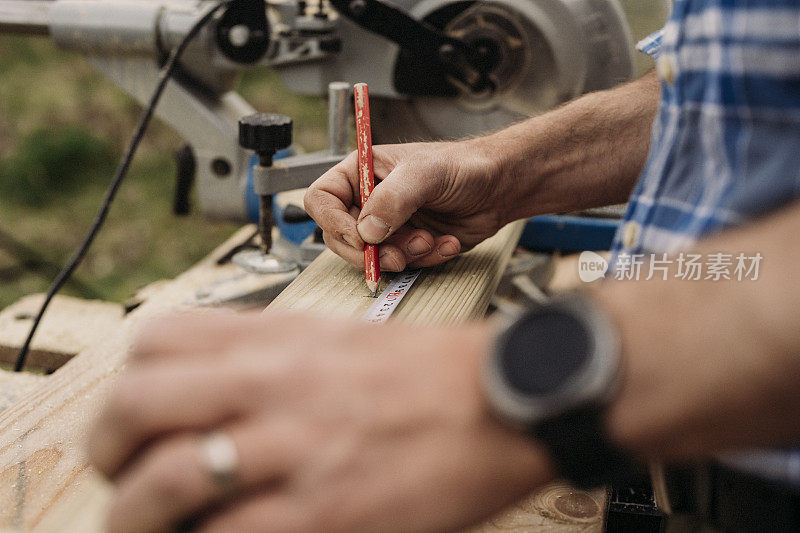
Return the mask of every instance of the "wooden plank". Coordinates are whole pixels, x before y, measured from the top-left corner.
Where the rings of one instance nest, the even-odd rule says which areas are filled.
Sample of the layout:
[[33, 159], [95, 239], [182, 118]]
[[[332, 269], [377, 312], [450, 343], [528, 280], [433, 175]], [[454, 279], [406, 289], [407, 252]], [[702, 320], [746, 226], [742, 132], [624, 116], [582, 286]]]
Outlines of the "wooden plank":
[[47, 379], [47, 376], [27, 373], [20, 373], [0, 370], [0, 412], [12, 405], [24, 397], [40, 384]]
[[586, 491], [573, 488], [562, 482], [555, 482], [540, 489], [533, 494], [471, 531], [471, 533], [490, 533], [511, 532], [518, 533], [540, 531], [563, 533], [600, 533], [604, 531], [604, 519], [608, 503], [608, 496], [605, 489]]
[[[53, 371], [61, 366], [78, 353], [98, 341], [110, 331], [118, 330], [123, 316], [123, 308], [118, 304], [100, 301], [86, 300], [65, 296], [57, 295], [52, 301], [40, 324], [31, 346], [27, 361], [26, 368], [34, 368], [46, 371]], [[44, 299], [44, 294], [32, 294], [21, 299], [0, 312], [0, 363], [13, 364], [20, 348], [26, 339], [32, 322]]]
[[112, 489], [108, 483], [95, 474], [91, 474], [88, 483], [75, 489], [69, 498], [59, 502], [53, 508], [33, 530], [36, 533], [65, 533], [69, 532], [92, 533], [99, 533], [103, 531], [107, 508], [112, 494]]
[[[452, 324], [483, 316], [522, 231], [522, 223], [513, 223], [465, 254], [438, 267], [425, 270], [397, 308], [392, 318], [415, 324]], [[363, 273], [353, 268], [328, 249], [271, 303], [268, 310], [282, 309], [296, 311], [311, 311], [329, 315], [348, 317], [360, 317], [374, 300], [369, 297], [364, 281]], [[382, 283], [383, 288], [392, 277], [390, 273]]]

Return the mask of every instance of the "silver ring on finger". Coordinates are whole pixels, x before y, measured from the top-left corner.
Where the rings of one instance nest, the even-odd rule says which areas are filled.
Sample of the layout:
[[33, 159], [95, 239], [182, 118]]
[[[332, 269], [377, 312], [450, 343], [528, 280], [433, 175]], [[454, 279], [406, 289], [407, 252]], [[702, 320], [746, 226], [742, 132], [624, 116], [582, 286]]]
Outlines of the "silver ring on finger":
[[239, 467], [239, 455], [235, 444], [232, 438], [222, 431], [212, 431], [202, 437], [200, 443], [201, 457], [205, 468], [215, 486], [224, 492], [228, 492], [234, 487]]

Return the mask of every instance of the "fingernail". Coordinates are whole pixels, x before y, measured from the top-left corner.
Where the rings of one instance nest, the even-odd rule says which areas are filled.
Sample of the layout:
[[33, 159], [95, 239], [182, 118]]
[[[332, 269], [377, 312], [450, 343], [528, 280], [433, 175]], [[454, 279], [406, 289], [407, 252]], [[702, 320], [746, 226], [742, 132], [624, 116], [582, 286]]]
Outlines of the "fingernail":
[[358, 230], [362, 238], [366, 241], [372, 243], [379, 243], [389, 234], [390, 227], [387, 223], [374, 215], [367, 215], [358, 225]]
[[344, 241], [348, 243], [351, 247], [358, 249], [362, 248], [363, 244], [356, 242], [352, 237], [342, 233], [342, 237]]
[[446, 258], [458, 254], [458, 247], [452, 242], [448, 241], [440, 245], [437, 250], [437, 253], [441, 256]]
[[426, 240], [419, 236], [417, 236], [409, 242], [406, 249], [407, 253], [411, 256], [416, 256], [421, 255], [427, 253], [431, 251], [432, 247]]
[[400, 265], [397, 259], [394, 254], [388, 252], [384, 252], [379, 255], [379, 261], [381, 269], [388, 271], [398, 272], [401, 270]]

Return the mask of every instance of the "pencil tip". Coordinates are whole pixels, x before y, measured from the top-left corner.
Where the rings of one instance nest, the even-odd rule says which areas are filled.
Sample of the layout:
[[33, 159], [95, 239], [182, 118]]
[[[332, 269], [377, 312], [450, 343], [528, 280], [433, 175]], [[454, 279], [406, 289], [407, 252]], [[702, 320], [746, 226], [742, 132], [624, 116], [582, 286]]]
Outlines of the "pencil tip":
[[368, 289], [373, 295], [374, 296], [376, 294], [379, 287], [379, 283], [377, 281], [367, 280], [366, 279], [366, 284]]
[[373, 291], [372, 290], [371, 297], [373, 298], [377, 298], [377, 289]]

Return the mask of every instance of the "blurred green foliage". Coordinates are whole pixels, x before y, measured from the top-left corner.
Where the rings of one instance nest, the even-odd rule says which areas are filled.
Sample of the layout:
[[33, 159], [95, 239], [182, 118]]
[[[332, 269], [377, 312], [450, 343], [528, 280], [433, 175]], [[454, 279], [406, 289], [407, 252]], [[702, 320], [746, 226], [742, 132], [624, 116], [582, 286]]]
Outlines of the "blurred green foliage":
[[[45, 38], [0, 36], [0, 309], [28, 293], [46, 290], [59, 268], [66, 262], [92, 221], [117, 162], [135, 126], [141, 108], [76, 54], [59, 50]], [[175, 217], [171, 212], [175, 170], [173, 154], [183, 141], [159, 120], [152, 121], [106, 223], [85, 260], [63, 292], [84, 297], [123, 301], [140, 287], [159, 279], [174, 277], [206, 255], [236, 229], [237, 225], [208, 221], [196, 212], [187, 217]], [[282, 112], [295, 118], [295, 140], [306, 149], [315, 150], [325, 147], [326, 108], [321, 98], [298, 97], [287, 92], [276, 75], [267, 69], [252, 69], [243, 76], [239, 91], [260, 111]]]
[[37, 129], [23, 137], [16, 151], [0, 160], [0, 194], [8, 201], [16, 202], [31, 207], [44, 207], [57, 198], [62, 200], [82, 191], [90, 180], [108, 175], [113, 169], [114, 155], [110, 142], [100, 138], [78, 126], [68, 126], [52, 129]]

